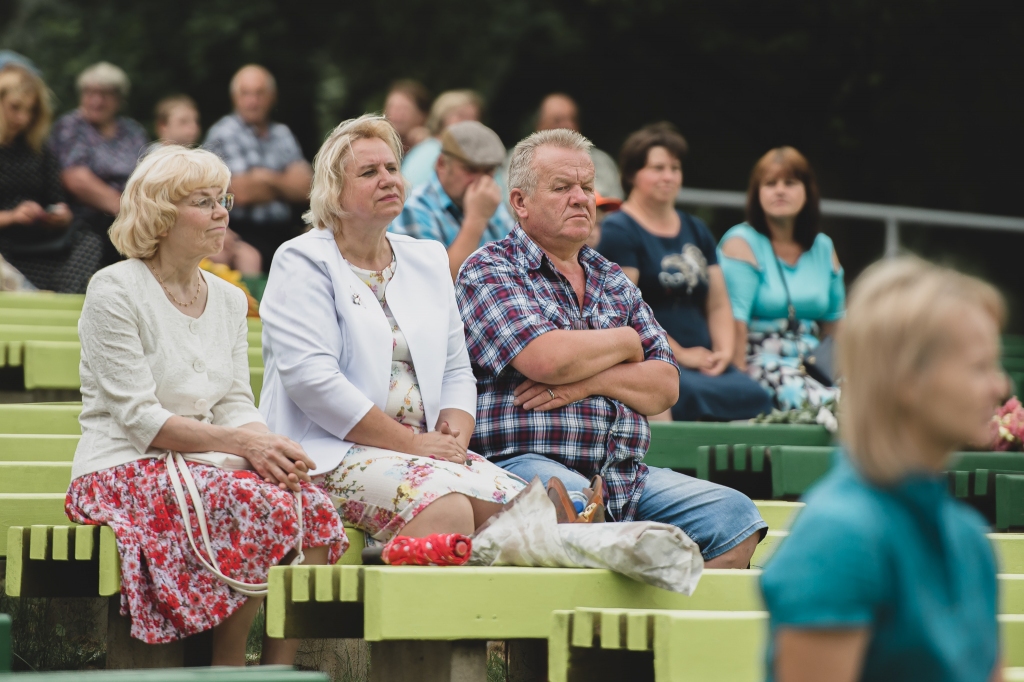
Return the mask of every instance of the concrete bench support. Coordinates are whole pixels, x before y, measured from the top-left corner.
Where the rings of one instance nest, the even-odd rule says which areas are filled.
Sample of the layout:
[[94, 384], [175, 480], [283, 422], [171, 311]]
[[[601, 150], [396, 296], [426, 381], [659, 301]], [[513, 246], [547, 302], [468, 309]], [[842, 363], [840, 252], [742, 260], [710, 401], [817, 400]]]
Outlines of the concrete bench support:
[[371, 643], [371, 682], [483, 682], [487, 681], [486, 656], [486, 642], [478, 640], [439, 641], [421, 640], [394, 640]]

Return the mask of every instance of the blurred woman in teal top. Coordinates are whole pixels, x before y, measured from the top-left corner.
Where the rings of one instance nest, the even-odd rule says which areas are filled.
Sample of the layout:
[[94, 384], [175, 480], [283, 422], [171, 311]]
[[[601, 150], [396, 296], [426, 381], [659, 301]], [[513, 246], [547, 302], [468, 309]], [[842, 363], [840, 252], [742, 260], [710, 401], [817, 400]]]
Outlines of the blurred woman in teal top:
[[837, 394], [829, 383], [806, 375], [806, 358], [814, 356], [822, 339], [833, 334], [844, 314], [845, 296], [843, 273], [830, 238], [819, 231], [819, 195], [814, 173], [806, 159], [790, 146], [769, 151], [753, 168], [747, 195], [747, 221], [728, 230], [720, 242], [719, 260], [727, 284], [737, 329], [736, 338], [748, 341], [736, 345], [734, 364], [744, 370], [774, 396], [776, 406], [782, 409], [800, 408], [806, 403], [816, 407]]
[[989, 440], [992, 415], [1008, 387], [1000, 365], [999, 330], [1005, 317], [1005, 305], [994, 288], [978, 280], [911, 257], [874, 264], [854, 285], [848, 316], [838, 337], [839, 362], [843, 371], [842, 432], [846, 451], [828, 475], [812, 488], [789, 536], [763, 571], [762, 587], [772, 629], [768, 660], [769, 678], [781, 682], [839, 682], [870, 681], [987, 682], [1000, 680], [996, 564], [981, 515], [949, 494], [943, 472], [952, 453], [964, 445], [982, 445]]

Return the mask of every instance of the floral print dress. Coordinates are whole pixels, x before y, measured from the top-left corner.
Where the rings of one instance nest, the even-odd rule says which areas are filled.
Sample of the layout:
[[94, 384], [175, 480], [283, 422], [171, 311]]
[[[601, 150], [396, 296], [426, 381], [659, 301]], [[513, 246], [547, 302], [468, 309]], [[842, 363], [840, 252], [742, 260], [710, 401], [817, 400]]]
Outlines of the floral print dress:
[[[460, 493], [473, 498], [503, 504], [525, 487], [525, 482], [474, 453], [469, 453], [467, 465], [355, 444], [349, 451], [341, 464], [332, 471], [312, 479], [331, 496], [343, 521], [363, 530], [376, 541], [385, 542], [398, 534], [402, 528], [430, 503], [447, 494]], [[417, 434], [428, 431], [421, 393], [408, 344], [386, 301], [385, 290], [394, 275], [397, 263], [393, 258], [391, 265], [383, 271], [371, 271], [349, 266], [371, 290], [380, 304], [391, 326], [393, 338], [392, 366], [386, 414]]]
[[[72, 481], [66, 497], [66, 514], [75, 523], [111, 526], [114, 531], [121, 563], [121, 614], [131, 618], [131, 636], [150, 644], [168, 643], [218, 626], [244, 604], [248, 597], [230, 589], [200, 563], [192, 550], [164, 459], [146, 458], [81, 476]], [[187, 462], [204, 505], [216, 561], [225, 575], [246, 583], [266, 582], [270, 568], [280, 563], [294, 548], [299, 533], [294, 494], [264, 481], [255, 471], [230, 471], [203, 464]], [[334, 564], [349, 545], [342, 526], [325, 495], [313, 485], [303, 483], [303, 548], [329, 546], [329, 562]], [[191, 497], [187, 495], [193, 536], [201, 537]]]

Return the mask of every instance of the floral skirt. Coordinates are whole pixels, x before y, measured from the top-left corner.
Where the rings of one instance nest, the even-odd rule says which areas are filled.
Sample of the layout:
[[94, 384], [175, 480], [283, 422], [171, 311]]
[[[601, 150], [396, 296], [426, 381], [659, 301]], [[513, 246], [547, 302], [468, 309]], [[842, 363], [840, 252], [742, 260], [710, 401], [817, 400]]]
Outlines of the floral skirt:
[[351, 448], [340, 465], [330, 472], [313, 478], [313, 482], [328, 492], [344, 522], [361, 529], [376, 541], [386, 542], [399, 533], [404, 526], [432, 502], [449, 493], [460, 493], [470, 497], [500, 504], [506, 503], [525, 487], [525, 482], [476, 454], [469, 453], [470, 466], [377, 448], [356, 445]]
[[[66, 514], [76, 523], [112, 526], [121, 560], [121, 614], [131, 618], [131, 636], [151, 644], [170, 642], [218, 626], [248, 599], [221, 582], [198, 561], [188, 540], [180, 509], [162, 459], [142, 459], [73, 479], [66, 496]], [[203, 500], [212, 545], [222, 572], [233, 579], [250, 583], [266, 582], [270, 567], [276, 565], [293, 549], [299, 536], [294, 494], [267, 483], [253, 471], [229, 471], [189, 461], [188, 466]], [[335, 563], [349, 545], [341, 523], [329, 499], [315, 486], [303, 484], [303, 547], [329, 546], [329, 562]], [[193, 534], [202, 548], [191, 496], [187, 495]]]
[[772, 395], [775, 407], [781, 410], [792, 410], [807, 407], [818, 407], [830, 400], [836, 399], [840, 393], [838, 388], [825, 386], [806, 373], [802, 359], [813, 355], [819, 344], [816, 324], [808, 321], [800, 321], [799, 331], [792, 332], [787, 329], [788, 320], [752, 320], [749, 327], [747, 355], [747, 374]]

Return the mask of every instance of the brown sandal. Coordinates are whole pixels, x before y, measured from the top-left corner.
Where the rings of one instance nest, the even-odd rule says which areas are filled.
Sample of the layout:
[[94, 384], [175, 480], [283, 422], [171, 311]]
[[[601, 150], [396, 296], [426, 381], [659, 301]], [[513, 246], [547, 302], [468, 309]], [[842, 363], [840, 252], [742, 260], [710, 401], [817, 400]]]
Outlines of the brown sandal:
[[587, 496], [587, 504], [583, 512], [579, 514], [577, 522], [596, 523], [601, 523], [606, 521], [605, 516], [605, 485], [603, 479], [600, 475], [595, 475], [591, 480], [588, 488], [584, 488], [584, 492]]
[[573, 503], [562, 481], [558, 477], [553, 477], [548, 480], [546, 487], [547, 495], [551, 500], [555, 507], [557, 523], [573, 523], [577, 522], [577, 514]]

